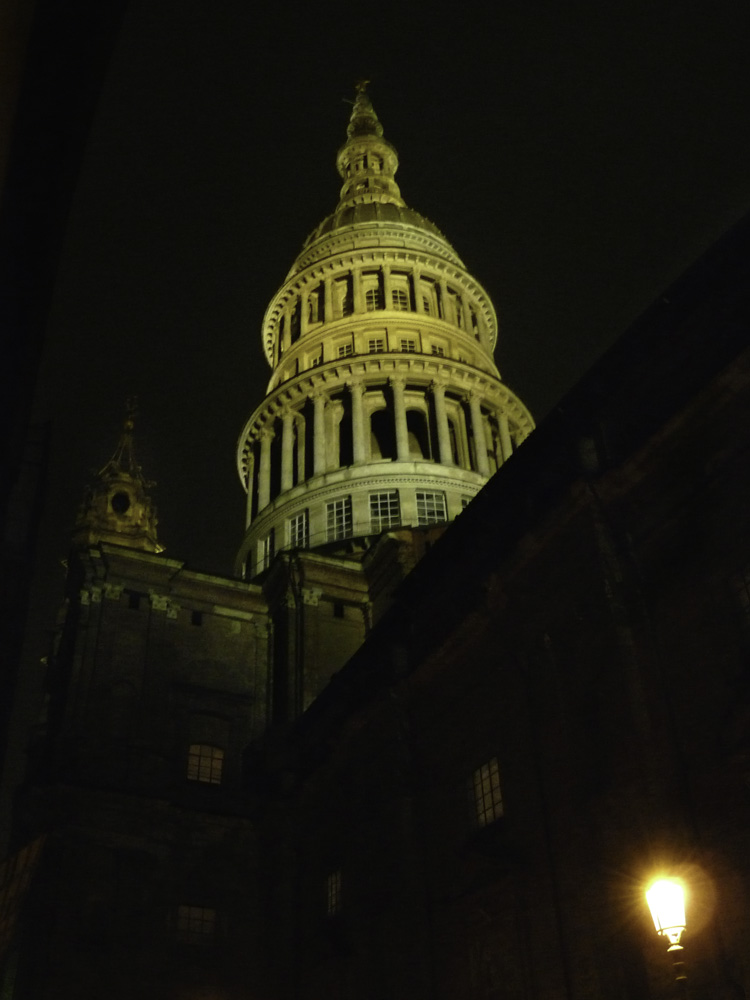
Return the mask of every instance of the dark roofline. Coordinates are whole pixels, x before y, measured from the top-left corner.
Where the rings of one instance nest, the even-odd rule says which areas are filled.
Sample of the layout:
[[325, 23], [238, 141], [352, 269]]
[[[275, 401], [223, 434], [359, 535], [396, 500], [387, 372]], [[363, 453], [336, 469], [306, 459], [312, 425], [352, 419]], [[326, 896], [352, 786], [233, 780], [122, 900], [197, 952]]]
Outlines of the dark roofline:
[[[409, 671], [408, 651], [419, 608], [435, 594], [451, 593], [449, 613], [430, 619], [430, 636], [420, 635], [420, 649], [435, 648], [460, 618], [477, 604], [482, 579], [582, 478], [595, 478], [624, 463], [750, 345], [750, 215], [732, 229], [658, 298], [552, 411], [399, 586], [393, 604], [364, 643], [294, 726], [305, 751], [320, 741], [308, 739], [316, 730], [334, 728], [381, 689]], [[471, 578], [460, 573], [468, 547], [472, 549]], [[485, 542], [479, 551], [476, 546], [477, 528]], [[587, 457], [582, 457], [582, 442], [586, 444]]]

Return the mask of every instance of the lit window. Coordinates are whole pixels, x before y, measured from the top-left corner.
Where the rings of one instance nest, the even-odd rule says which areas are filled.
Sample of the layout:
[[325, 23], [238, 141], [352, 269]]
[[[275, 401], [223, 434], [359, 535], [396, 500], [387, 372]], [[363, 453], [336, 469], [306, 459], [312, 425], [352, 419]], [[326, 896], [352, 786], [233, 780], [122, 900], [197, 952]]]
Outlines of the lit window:
[[327, 540], [331, 541], [352, 536], [352, 509], [350, 497], [345, 497], [326, 504], [327, 522]]
[[188, 780], [216, 785], [221, 784], [224, 755], [224, 751], [217, 747], [199, 744], [192, 744], [189, 748], [187, 766], [187, 776]]
[[400, 348], [401, 352], [406, 353], [416, 353], [416, 343], [415, 339], [411, 338], [402, 338], [400, 341]]
[[348, 357], [353, 355], [353, 347], [351, 343], [343, 344], [338, 346], [338, 358]]
[[375, 287], [366, 290], [365, 295], [365, 305], [367, 311], [374, 311], [382, 308], [380, 292], [379, 288]]
[[409, 299], [407, 291], [403, 289], [394, 289], [392, 293], [393, 305], [393, 309], [397, 311], [409, 311]]
[[369, 496], [371, 531], [377, 533], [400, 524], [400, 508], [398, 491], [390, 491], [386, 492], [373, 493]]
[[472, 819], [475, 827], [482, 828], [487, 826], [503, 816], [503, 806], [500, 785], [498, 758], [493, 758], [477, 769], [469, 780], [469, 796], [472, 809]]
[[326, 912], [329, 917], [333, 917], [341, 912], [342, 904], [342, 874], [340, 869], [329, 874], [326, 881]]
[[385, 347], [384, 338], [373, 338], [368, 341], [368, 349], [369, 353], [381, 353], [385, 352]]
[[289, 521], [289, 544], [291, 548], [306, 548], [309, 544], [309, 512], [306, 510], [294, 516]]
[[175, 924], [176, 936], [180, 942], [187, 944], [196, 944], [203, 945], [211, 943], [214, 939], [216, 934], [217, 918], [216, 910], [211, 908], [187, 905], [180, 905], [177, 909]]
[[441, 357], [445, 357], [445, 349], [441, 346], [436, 345], [432, 345], [431, 350], [432, 355]]
[[423, 526], [433, 524], [447, 521], [445, 492], [428, 492], [416, 491], [416, 497], [418, 524]]

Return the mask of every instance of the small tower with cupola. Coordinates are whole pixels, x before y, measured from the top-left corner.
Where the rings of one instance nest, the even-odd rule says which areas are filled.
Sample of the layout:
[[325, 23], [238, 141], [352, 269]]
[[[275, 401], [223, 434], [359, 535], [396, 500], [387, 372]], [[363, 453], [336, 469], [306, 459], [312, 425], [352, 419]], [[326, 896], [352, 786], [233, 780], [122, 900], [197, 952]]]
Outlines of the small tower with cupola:
[[272, 373], [266, 397], [244, 426], [238, 445], [238, 471], [247, 496], [246, 531], [237, 559], [237, 571], [251, 579], [268, 567], [276, 551], [314, 548], [333, 553], [363, 548], [382, 532], [402, 526], [427, 526], [452, 521], [533, 428], [527, 408], [502, 381], [492, 356], [497, 340], [497, 320], [491, 300], [435, 225], [406, 205], [395, 179], [398, 162], [362, 82], [358, 87], [345, 143], [336, 156], [343, 184], [337, 209], [313, 231], [268, 308], [263, 323], [263, 345]]
[[148, 491], [155, 485], [146, 480], [135, 458], [133, 439], [135, 415], [135, 402], [129, 399], [122, 430], [114, 453], [89, 486], [78, 513], [73, 534], [73, 545], [85, 548], [102, 541], [146, 552], [159, 553], [164, 550], [157, 540], [157, 515]]

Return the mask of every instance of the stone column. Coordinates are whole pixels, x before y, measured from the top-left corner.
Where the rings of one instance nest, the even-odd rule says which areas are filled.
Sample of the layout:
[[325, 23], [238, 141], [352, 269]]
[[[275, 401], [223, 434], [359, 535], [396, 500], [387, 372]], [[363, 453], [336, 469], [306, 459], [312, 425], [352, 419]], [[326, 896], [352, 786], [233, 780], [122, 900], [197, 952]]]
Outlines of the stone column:
[[263, 509], [270, 503], [271, 473], [271, 443], [275, 434], [272, 429], [265, 427], [260, 431], [260, 440], [261, 446], [259, 476], [258, 495], [258, 511]]
[[390, 379], [394, 401], [394, 418], [396, 438], [397, 456], [397, 461], [408, 461], [410, 457], [404, 393], [405, 381], [402, 377], [395, 376]]
[[326, 396], [321, 390], [313, 394], [314, 418], [314, 439], [313, 470], [315, 475], [321, 474], [326, 471], [326, 437], [325, 426]]
[[450, 321], [449, 314], [449, 299], [446, 278], [440, 275], [438, 283], [440, 291], [440, 318], [448, 322]]
[[474, 440], [477, 463], [477, 470], [481, 475], [488, 477], [490, 472], [487, 451], [486, 440], [479, 396], [476, 392], [472, 392], [468, 395], [472, 424], [472, 431]]
[[255, 484], [255, 463], [254, 456], [251, 451], [248, 457], [247, 480], [247, 493], [246, 516], [246, 528], [250, 527], [252, 520], [252, 509]]
[[498, 422], [503, 462], [507, 461], [511, 455], [513, 450], [509, 429], [508, 417], [504, 412], [500, 412], [498, 416]]
[[431, 384], [438, 436], [439, 456], [441, 464], [452, 465], [453, 459], [450, 441], [450, 434], [445, 402], [445, 393], [444, 386], [436, 382]]
[[353, 294], [353, 308], [355, 313], [359, 314], [365, 312], [365, 305], [363, 296], [362, 281], [362, 275], [361, 268], [357, 267], [352, 270]]
[[382, 267], [383, 293], [383, 308], [389, 310], [393, 308], [392, 295], [392, 287], [390, 266], [387, 264], [383, 264]]
[[466, 293], [462, 291], [461, 298], [463, 317], [463, 329], [468, 333], [473, 336], [474, 332], [472, 328], [471, 315], [471, 307], [469, 299]]
[[333, 312], [333, 279], [328, 275], [324, 280], [324, 311], [323, 322], [330, 323], [334, 319]]
[[282, 413], [282, 425], [283, 429], [282, 436], [281, 471], [281, 491], [284, 492], [292, 488], [293, 484], [293, 460], [294, 438], [294, 412], [287, 409]]
[[300, 313], [300, 335], [303, 336], [307, 333], [309, 326], [309, 291], [306, 289], [301, 292], [299, 301]]
[[351, 395], [352, 417], [352, 430], [353, 460], [355, 464], [365, 462], [367, 455], [365, 435], [363, 401], [364, 387], [361, 382], [353, 382], [348, 385]]
[[421, 271], [418, 267], [414, 267], [412, 271], [412, 287], [414, 298], [415, 311], [420, 314], [424, 314], [424, 306], [421, 288]]
[[291, 318], [288, 310], [285, 308], [279, 322], [283, 324], [283, 334], [281, 342], [282, 353], [285, 353], [288, 349], [291, 343]]

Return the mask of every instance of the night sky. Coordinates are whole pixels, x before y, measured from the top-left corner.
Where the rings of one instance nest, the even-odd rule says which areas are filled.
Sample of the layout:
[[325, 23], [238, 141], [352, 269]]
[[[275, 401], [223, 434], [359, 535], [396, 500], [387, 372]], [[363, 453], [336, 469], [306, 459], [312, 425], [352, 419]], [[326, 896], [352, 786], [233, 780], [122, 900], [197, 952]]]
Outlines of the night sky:
[[133, 0], [127, 11], [93, 124], [73, 204], [50, 319], [38, 417], [52, 419], [54, 440], [47, 510], [40, 541], [43, 575], [66, 553], [67, 537], [86, 480], [113, 452], [127, 395], [139, 396], [137, 448], [146, 475], [155, 481], [165, 554], [199, 568], [229, 574], [243, 531], [244, 501], [233, 457], [238, 433], [262, 397], [269, 375], [258, 335], [264, 311], [311, 229], [336, 206], [340, 184], [334, 157], [345, 136], [355, 79], [370, 77], [373, 103], [402, 163], [397, 178], [407, 203], [437, 224], [494, 300], [502, 326], [497, 358], [502, 376], [540, 419], [651, 301], [750, 207], [748, 8], [734, 0], [705, 3], [503, 3], [480, 15], [470, 5], [386, 4], [282, 5], [274, 15], [245, 0]]

